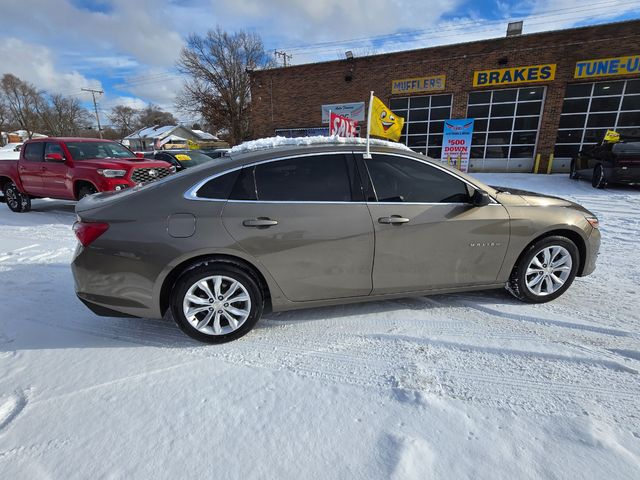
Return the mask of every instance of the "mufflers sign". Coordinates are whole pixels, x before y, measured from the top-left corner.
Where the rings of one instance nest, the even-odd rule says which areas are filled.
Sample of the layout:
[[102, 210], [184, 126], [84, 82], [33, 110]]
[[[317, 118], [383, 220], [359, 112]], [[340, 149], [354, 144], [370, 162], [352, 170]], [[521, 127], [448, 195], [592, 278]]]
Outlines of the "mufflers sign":
[[475, 71], [473, 78], [473, 87], [508, 85], [548, 81], [555, 80], [556, 64], [544, 64], [542, 65], [536, 65], [499, 69]]
[[392, 94], [399, 94], [425, 92], [440, 91], [445, 89], [446, 77], [445, 75], [438, 75], [439, 76], [409, 78], [405, 79], [392, 80]]

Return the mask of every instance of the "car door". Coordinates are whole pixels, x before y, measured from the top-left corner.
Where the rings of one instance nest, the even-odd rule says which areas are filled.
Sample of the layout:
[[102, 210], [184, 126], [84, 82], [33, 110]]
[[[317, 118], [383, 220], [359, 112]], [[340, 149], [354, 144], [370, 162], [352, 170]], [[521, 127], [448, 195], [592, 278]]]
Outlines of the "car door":
[[43, 171], [44, 149], [44, 142], [31, 142], [24, 145], [24, 154], [18, 163], [18, 170], [21, 182], [26, 192], [32, 195], [41, 196], [44, 194], [43, 189], [42, 175]]
[[[43, 187], [49, 196], [57, 198], [61, 198], [74, 199], [71, 179], [67, 177], [69, 169], [66, 163], [68, 160], [62, 146], [56, 142], [47, 142], [45, 146], [42, 179]], [[65, 162], [50, 161], [46, 159], [47, 155], [56, 153], [59, 154], [65, 159]]]
[[470, 203], [473, 187], [447, 170], [413, 157], [374, 153], [371, 159], [358, 161], [367, 176], [364, 181], [370, 184], [373, 195], [368, 204], [375, 227], [375, 255], [373, 275], [374, 294], [382, 294], [495, 283], [507, 249], [509, 240], [509, 219], [506, 209], [498, 203], [477, 207]]
[[293, 301], [308, 301], [368, 295], [372, 289], [372, 267], [374, 251], [373, 224], [362, 194], [352, 155], [341, 153], [305, 155], [272, 160], [243, 168], [223, 212], [223, 223], [230, 234], [244, 250], [259, 261], [271, 274], [287, 298]]

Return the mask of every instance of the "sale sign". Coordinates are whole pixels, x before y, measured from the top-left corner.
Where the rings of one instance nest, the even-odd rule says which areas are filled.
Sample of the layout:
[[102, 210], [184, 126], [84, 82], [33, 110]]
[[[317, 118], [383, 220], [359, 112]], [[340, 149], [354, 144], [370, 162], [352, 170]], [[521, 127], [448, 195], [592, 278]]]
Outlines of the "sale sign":
[[468, 170], [474, 122], [474, 119], [458, 119], [454, 120], [445, 120], [444, 132], [441, 157], [441, 161], [457, 168], [462, 171], [467, 172]]
[[357, 137], [357, 126], [358, 122], [331, 112], [330, 115], [330, 135], [335, 135], [341, 137], [346, 137], [348, 138]]

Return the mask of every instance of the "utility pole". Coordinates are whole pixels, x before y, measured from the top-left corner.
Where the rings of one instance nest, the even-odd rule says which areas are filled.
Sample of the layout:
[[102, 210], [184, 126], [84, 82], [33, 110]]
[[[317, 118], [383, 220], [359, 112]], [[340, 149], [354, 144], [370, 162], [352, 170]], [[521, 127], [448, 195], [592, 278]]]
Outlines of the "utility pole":
[[104, 94], [103, 90], [98, 90], [82, 88], [80, 89], [83, 91], [91, 92], [93, 100], [94, 107], [98, 130], [99, 136], [101, 139], [103, 138], [102, 133], [99, 116], [97, 106], [95, 94], [97, 93], [100, 94]]
[[287, 60], [291, 60], [292, 59], [292, 55], [290, 54], [288, 54], [284, 51], [282, 51], [274, 50], [274, 56], [277, 57], [282, 57], [284, 65], [284, 67], [287, 67]]

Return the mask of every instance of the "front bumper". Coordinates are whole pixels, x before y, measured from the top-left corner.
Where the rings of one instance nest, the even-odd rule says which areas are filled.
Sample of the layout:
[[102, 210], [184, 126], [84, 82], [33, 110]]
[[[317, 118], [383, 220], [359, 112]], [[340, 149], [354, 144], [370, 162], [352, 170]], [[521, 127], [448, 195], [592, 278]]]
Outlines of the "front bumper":
[[601, 241], [601, 237], [600, 230], [596, 228], [593, 228], [592, 232], [588, 239], [586, 246], [585, 262], [581, 272], [580, 271], [580, 276], [585, 276], [590, 275], [594, 271], [596, 267], [596, 263], [599, 252]]

